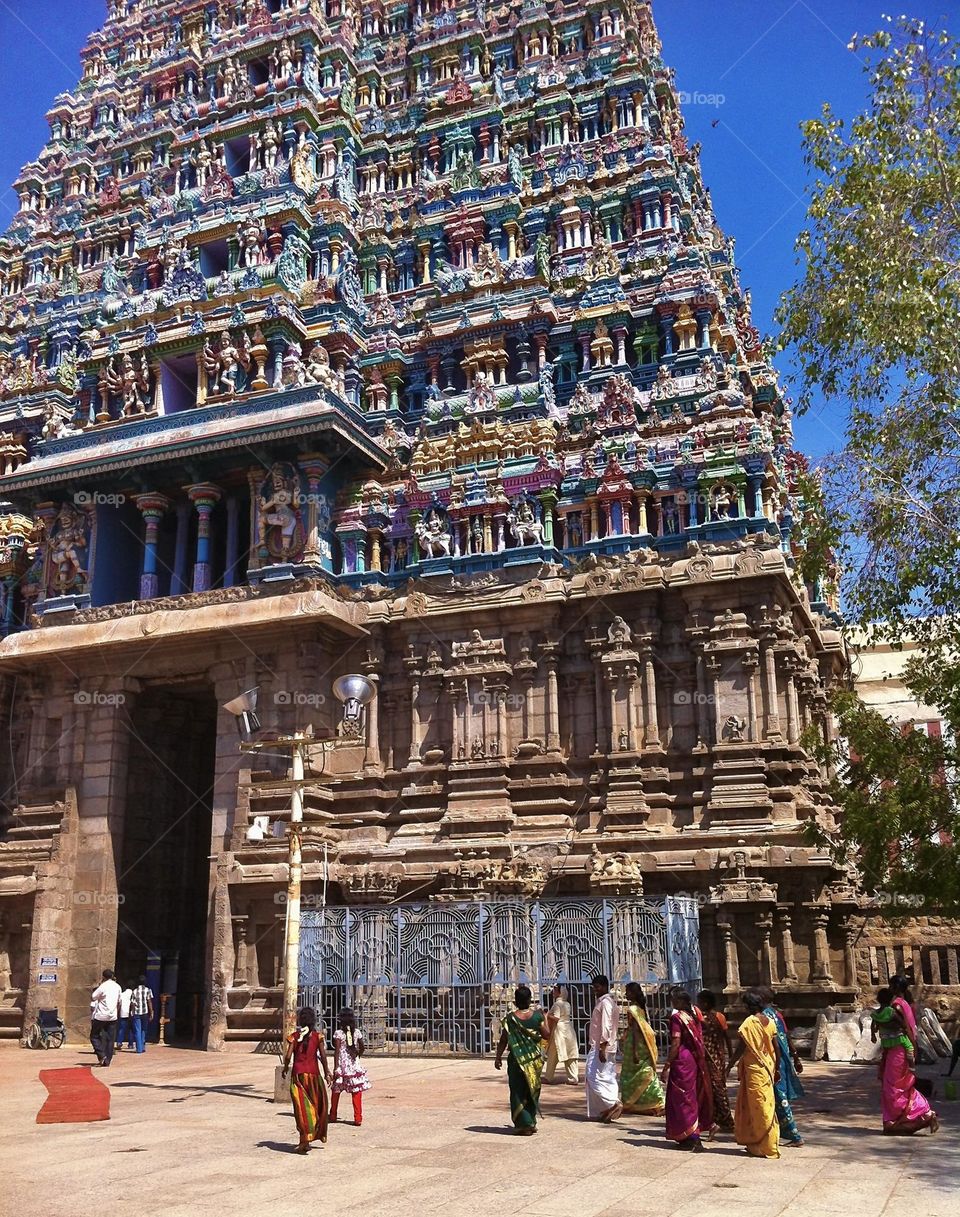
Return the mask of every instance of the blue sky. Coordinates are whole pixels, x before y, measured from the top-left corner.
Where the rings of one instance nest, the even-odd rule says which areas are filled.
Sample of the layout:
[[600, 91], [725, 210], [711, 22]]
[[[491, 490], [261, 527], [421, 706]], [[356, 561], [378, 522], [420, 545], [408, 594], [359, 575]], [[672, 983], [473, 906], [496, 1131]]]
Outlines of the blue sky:
[[[676, 69], [678, 89], [689, 96], [685, 109], [689, 139], [702, 142], [704, 172], [721, 226], [736, 238], [744, 284], [753, 290], [755, 321], [763, 334], [772, 331], [772, 314], [781, 291], [797, 277], [792, 244], [804, 218], [805, 175], [798, 124], [816, 115], [827, 99], [842, 117], [855, 114], [865, 101], [863, 62], [846, 47], [852, 34], [878, 28], [883, 11], [891, 11], [890, 0], [654, 0], [654, 11], [663, 42], [665, 60]], [[36, 156], [47, 132], [44, 114], [57, 92], [74, 85], [79, 74], [79, 51], [88, 33], [102, 24], [106, 0], [0, 0], [0, 228], [6, 227], [15, 197], [9, 187], [24, 162]], [[798, 446], [815, 458], [839, 446], [843, 415], [836, 405], [825, 404], [797, 423]], [[913, 0], [907, 11], [937, 25], [956, 18], [959, 0]]]

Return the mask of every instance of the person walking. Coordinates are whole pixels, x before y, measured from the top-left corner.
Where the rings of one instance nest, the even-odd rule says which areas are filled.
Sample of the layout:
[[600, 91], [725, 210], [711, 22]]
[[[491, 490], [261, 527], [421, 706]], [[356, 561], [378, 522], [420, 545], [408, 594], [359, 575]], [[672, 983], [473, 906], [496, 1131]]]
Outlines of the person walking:
[[625, 992], [627, 1004], [627, 1026], [621, 1042], [622, 1063], [620, 1081], [620, 1097], [624, 1111], [642, 1114], [661, 1115], [664, 1110], [664, 1093], [657, 1072], [658, 1049], [653, 1029], [647, 1018], [645, 997], [639, 984], [632, 982], [627, 984]]
[[132, 1023], [132, 1028], [138, 1054], [144, 1053], [147, 1030], [154, 1017], [153, 993], [147, 985], [145, 975], [141, 974], [137, 985], [132, 992], [130, 1006], [130, 1012]]
[[336, 1123], [340, 1093], [350, 1093], [352, 1100], [355, 1126], [359, 1127], [362, 1123], [362, 1093], [370, 1089], [371, 1085], [367, 1072], [359, 1059], [364, 1050], [363, 1035], [356, 1029], [354, 1013], [350, 1008], [343, 1008], [338, 1016], [338, 1025], [333, 1036], [334, 1060], [330, 1121]]
[[121, 988], [116, 1038], [116, 1050], [121, 1051], [125, 1040], [129, 1048], [134, 1048], [133, 1030], [130, 1010], [132, 994], [132, 989], [129, 985]]
[[780, 1010], [775, 1004], [775, 996], [772, 989], [765, 987], [758, 991], [765, 1002], [763, 1013], [774, 1022], [776, 1030], [775, 1041], [777, 1052], [777, 1072], [774, 1086], [776, 1106], [780, 1131], [780, 1143], [800, 1148], [804, 1143], [795, 1119], [792, 1107], [793, 1100], [804, 1097], [805, 1093], [799, 1077], [803, 1070], [803, 1066], [790, 1037], [786, 1022]]
[[306, 1154], [314, 1140], [326, 1143], [328, 1127], [327, 1104], [327, 1091], [320, 1079], [321, 1066], [328, 1087], [331, 1079], [323, 1034], [317, 1029], [315, 1011], [310, 1008], [303, 1008], [298, 1012], [297, 1027], [287, 1038], [284, 1052], [281, 1075], [285, 1079], [293, 1063], [290, 1089], [295, 1120], [299, 1136], [296, 1152]]
[[548, 1022], [541, 1009], [531, 1009], [532, 995], [528, 986], [520, 985], [515, 989], [514, 1000], [515, 1009], [505, 1016], [493, 1066], [498, 1070], [502, 1069], [504, 1051], [508, 1051], [508, 1074], [511, 1114], [515, 1132], [519, 1135], [531, 1135], [536, 1134], [543, 1066], [542, 1041], [549, 1037]]
[[119, 1012], [121, 988], [116, 981], [112, 970], [104, 969], [101, 984], [93, 991], [91, 999], [92, 1014], [91, 1043], [101, 1067], [108, 1067], [113, 1059], [116, 1028]]
[[737, 1041], [730, 1059], [728, 1071], [736, 1064], [738, 1068], [739, 1085], [734, 1115], [736, 1141], [754, 1158], [779, 1158], [779, 1128], [774, 1087], [777, 1074], [776, 1022], [763, 1012], [765, 998], [754, 989], [744, 993], [743, 1001], [747, 1014], [737, 1030]]
[[579, 1081], [579, 1047], [576, 1034], [572, 1024], [572, 1011], [566, 988], [558, 984], [553, 987], [551, 994], [552, 1003], [546, 1019], [550, 1035], [543, 1078], [548, 1084], [553, 1082], [558, 1065], [563, 1065], [566, 1083], [576, 1085]]
[[609, 991], [609, 979], [603, 974], [594, 977], [592, 983], [595, 1005], [591, 1018], [589, 1034], [589, 1050], [586, 1063], [586, 1095], [588, 1119], [608, 1123], [619, 1118], [623, 1109], [620, 1100], [615, 1058], [618, 1035], [619, 1012], [616, 1000]]
[[890, 1006], [873, 1013], [872, 1018], [881, 1028], [882, 1055], [879, 1073], [882, 1084], [881, 1105], [883, 1132], [888, 1135], [909, 1135], [923, 1128], [929, 1128], [934, 1134], [939, 1128], [939, 1119], [930, 1104], [916, 1087], [917, 1025], [912, 1006], [908, 979], [904, 975], [890, 977], [889, 985], [892, 996]]
[[713, 992], [705, 989], [700, 991], [697, 1000], [697, 1012], [700, 1018], [707, 1065], [712, 1088], [714, 1121], [719, 1129], [729, 1131], [733, 1129], [734, 1123], [726, 1087], [726, 1080], [729, 1058], [729, 1036], [727, 1020], [723, 1014], [716, 1009], [716, 999]]
[[712, 1094], [700, 1022], [694, 1013], [690, 996], [683, 989], [675, 989], [671, 996], [673, 1007], [670, 1022], [670, 1044], [668, 1058], [661, 1078], [666, 1087], [666, 1136], [685, 1150], [703, 1152], [702, 1136], [713, 1132]]

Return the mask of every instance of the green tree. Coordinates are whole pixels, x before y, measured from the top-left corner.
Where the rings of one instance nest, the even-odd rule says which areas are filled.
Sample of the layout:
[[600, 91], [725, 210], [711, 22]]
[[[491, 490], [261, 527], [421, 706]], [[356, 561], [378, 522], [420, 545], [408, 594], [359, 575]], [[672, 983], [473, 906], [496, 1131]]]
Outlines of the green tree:
[[[796, 242], [803, 278], [784, 296], [779, 310], [780, 346], [791, 348], [800, 374], [799, 411], [821, 396], [844, 434], [844, 446], [821, 470], [825, 518], [841, 535], [838, 557], [845, 572], [845, 608], [876, 639], [916, 638], [920, 656], [908, 666], [908, 683], [919, 698], [942, 707], [954, 739], [960, 738], [960, 343], [960, 44], [947, 32], [901, 17], [877, 33], [852, 39], [851, 49], [863, 58], [871, 95], [863, 112], [847, 124], [825, 106], [821, 117], [803, 126], [805, 155], [811, 178], [807, 226]], [[960, 840], [956, 783], [946, 779], [956, 761], [951, 745], [900, 732], [844, 695], [836, 700], [841, 726], [858, 760], [836, 756], [842, 841], [859, 846], [866, 880], [937, 903], [957, 905], [955, 847], [934, 844], [945, 831]]]

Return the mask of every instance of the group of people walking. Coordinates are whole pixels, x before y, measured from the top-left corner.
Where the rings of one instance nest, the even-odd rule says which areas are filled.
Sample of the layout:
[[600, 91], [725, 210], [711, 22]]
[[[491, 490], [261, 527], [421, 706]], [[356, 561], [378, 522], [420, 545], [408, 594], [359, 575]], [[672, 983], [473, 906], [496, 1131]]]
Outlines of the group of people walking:
[[136, 986], [129, 985], [125, 987], [118, 983], [112, 970], [106, 969], [103, 973], [101, 982], [91, 995], [91, 1025], [90, 1040], [100, 1067], [110, 1067], [116, 1049], [122, 1049], [124, 1042], [141, 1054], [145, 1051], [147, 1030], [154, 1017], [153, 993], [146, 983], [146, 977], [141, 975]]
[[326, 1144], [329, 1123], [337, 1122], [340, 1096], [345, 1093], [351, 1095], [355, 1127], [362, 1125], [362, 1095], [371, 1086], [368, 1074], [360, 1058], [364, 1051], [364, 1039], [356, 1025], [354, 1013], [349, 1007], [340, 1011], [333, 1037], [334, 1066], [332, 1072], [328, 1061], [325, 1037], [317, 1025], [315, 1011], [309, 1007], [298, 1012], [297, 1026], [287, 1039], [284, 1050], [282, 1072], [284, 1078], [291, 1072], [290, 1090], [299, 1141], [295, 1152], [306, 1154], [314, 1141]]
[[[747, 990], [742, 999], [746, 1015], [733, 1034], [711, 991], [702, 989], [695, 1004], [683, 988], [672, 991], [667, 1060], [658, 1074], [658, 1048], [641, 987], [633, 982], [626, 986], [625, 1028], [620, 1031], [620, 1008], [604, 975], [592, 980], [595, 1003], [591, 1017], [586, 1068], [586, 1117], [609, 1124], [625, 1112], [665, 1116], [666, 1136], [684, 1150], [698, 1152], [721, 1131], [731, 1131], [750, 1157], [779, 1158], [781, 1145], [803, 1146], [792, 1103], [805, 1095], [801, 1079], [803, 1066], [771, 989]], [[542, 1080], [551, 1081], [562, 1064], [568, 1083], [577, 1083], [579, 1051], [566, 989], [554, 987], [549, 1012], [533, 1007], [532, 991], [523, 984], [515, 992], [515, 1008], [504, 1018], [494, 1066], [500, 1070], [506, 1053], [512, 1115], [515, 1131], [526, 1136], [536, 1132]], [[915, 1075], [916, 1023], [910, 1004], [908, 982], [902, 977], [891, 980], [891, 990], [872, 1016], [883, 1048], [880, 1069], [884, 1133], [909, 1133], [925, 1126], [937, 1131], [937, 1117], [918, 1088]], [[735, 1108], [731, 1110], [727, 1090], [727, 1077], [736, 1067], [739, 1082]], [[616, 1065], [618, 1051], [622, 1062], [618, 1078]], [[545, 1074], [543, 1046], [547, 1046]]]

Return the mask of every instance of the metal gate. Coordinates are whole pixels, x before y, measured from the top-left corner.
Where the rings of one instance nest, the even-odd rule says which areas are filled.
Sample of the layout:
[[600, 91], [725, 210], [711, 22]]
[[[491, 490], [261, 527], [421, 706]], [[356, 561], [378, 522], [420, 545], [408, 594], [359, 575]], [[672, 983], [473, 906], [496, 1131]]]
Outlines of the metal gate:
[[329, 1030], [343, 1005], [353, 1008], [371, 1051], [422, 1054], [485, 1054], [495, 1045], [501, 1016], [511, 1007], [513, 987], [524, 982], [534, 990], [534, 1000], [549, 1004], [549, 991], [554, 982], [567, 986], [584, 1052], [592, 1002], [589, 983], [596, 973], [606, 973], [615, 987], [632, 980], [643, 984], [653, 1025], [661, 1037], [666, 1032], [667, 992], [674, 983], [693, 990], [701, 978], [697, 903], [689, 898], [669, 897], [663, 900], [509, 899], [455, 903], [407, 903], [384, 907], [338, 906], [304, 911], [301, 922], [300, 1001], [317, 1009], [321, 1021]]

